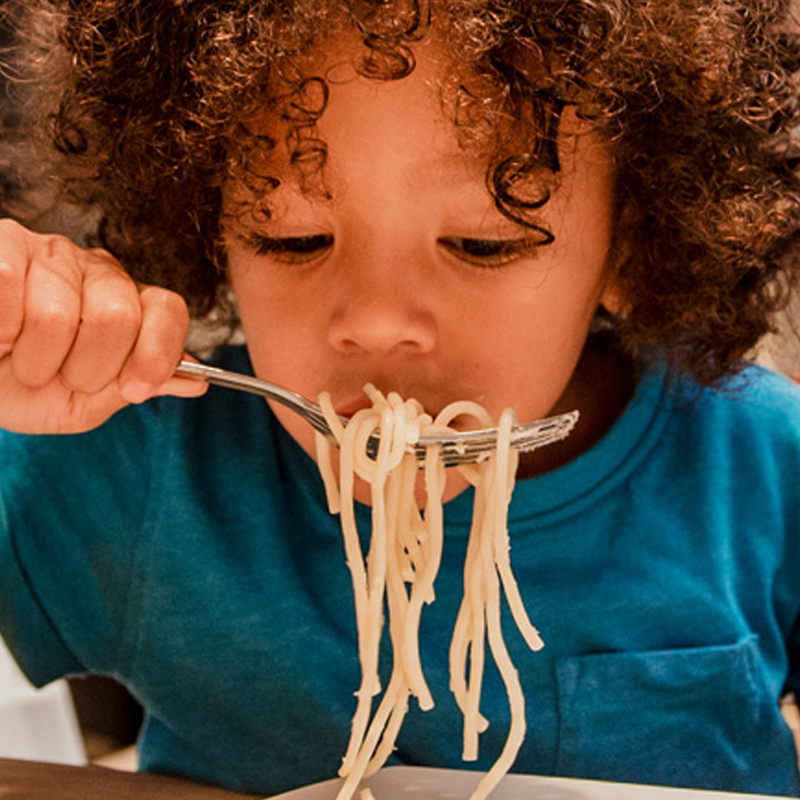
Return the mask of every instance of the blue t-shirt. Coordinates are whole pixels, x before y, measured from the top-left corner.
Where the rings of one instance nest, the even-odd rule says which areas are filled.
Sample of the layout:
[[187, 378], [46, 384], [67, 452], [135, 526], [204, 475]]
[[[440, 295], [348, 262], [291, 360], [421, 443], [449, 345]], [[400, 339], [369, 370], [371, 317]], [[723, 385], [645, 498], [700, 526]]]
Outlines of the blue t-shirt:
[[[147, 710], [140, 745], [142, 767], [265, 795], [334, 776], [346, 746], [359, 676], [352, 593], [337, 519], [328, 514], [318, 471], [258, 398], [213, 387], [201, 400], [166, 398], [124, 410], [96, 431], [77, 436], [41, 437], [0, 434], [0, 621], [4, 637], [35, 683], [89, 670], [113, 676], [127, 686]], [[509, 620], [505, 636], [527, 693], [528, 734], [514, 769], [522, 772], [800, 796], [793, 739], [779, 712], [778, 699], [787, 688], [800, 690], [800, 488], [800, 392], [783, 378], [753, 367], [729, 393], [702, 391], [666, 381], [662, 371], [645, 371], [628, 408], [601, 442], [564, 467], [517, 485], [510, 513], [511, 559], [526, 605], [546, 644], [541, 652], [530, 653]], [[446, 504], [445, 549], [433, 604], [422, 613], [421, 655], [436, 706], [422, 713], [413, 701], [392, 762], [486, 769], [497, 756], [509, 725], [506, 697], [495, 669], [487, 667], [481, 710], [490, 720], [477, 764], [461, 763], [461, 718], [448, 687], [448, 647], [458, 605], [471, 510], [470, 491]], [[245, 352], [232, 347], [219, 355], [226, 367], [247, 368]], [[368, 509], [358, 506], [363, 532], [368, 530]]]

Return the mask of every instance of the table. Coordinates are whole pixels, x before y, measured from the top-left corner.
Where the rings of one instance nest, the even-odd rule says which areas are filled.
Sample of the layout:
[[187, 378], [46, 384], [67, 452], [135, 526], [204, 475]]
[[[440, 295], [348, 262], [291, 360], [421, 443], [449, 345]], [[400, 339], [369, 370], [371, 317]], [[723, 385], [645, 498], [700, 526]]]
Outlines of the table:
[[231, 792], [181, 779], [150, 774], [124, 772], [96, 766], [80, 767], [18, 760], [0, 759], [0, 800], [246, 800], [252, 796]]

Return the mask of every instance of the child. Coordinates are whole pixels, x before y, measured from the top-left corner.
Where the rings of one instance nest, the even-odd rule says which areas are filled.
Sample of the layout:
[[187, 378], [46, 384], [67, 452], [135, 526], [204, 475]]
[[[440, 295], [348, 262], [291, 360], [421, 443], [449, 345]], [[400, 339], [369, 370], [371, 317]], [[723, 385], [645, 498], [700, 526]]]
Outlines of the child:
[[[147, 711], [139, 745], [142, 767], [263, 795], [334, 776], [346, 745], [359, 675], [351, 592], [337, 519], [328, 513], [309, 426], [289, 411], [248, 396], [172, 377], [194, 315], [241, 322], [247, 345], [217, 350], [215, 364], [256, 374], [313, 398], [328, 390], [338, 411], [349, 416], [365, 404], [363, 384], [417, 398], [433, 413], [457, 398], [477, 400], [496, 416], [511, 406], [522, 421], [578, 408], [581, 422], [566, 441], [523, 457], [510, 512], [511, 557], [522, 593], [546, 646], [533, 654], [510, 629], [506, 636], [527, 695], [529, 730], [514, 771], [800, 796], [796, 754], [778, 705], [784, 693], [800, 688], [797, 623], [800, 606], [800, 395], [789, 381], [745, 362], [797, 281], [800, 202], [795, 140], [798, 46], [786, 2], [758, 0], [432, 0], [226, 0], [38, 0], [24, 3], [22, 31], [44, 37], [22, 63], [42, 71], [42, 115], [58, 158], [52, 166], [71, 200], [99, 217], [94, 249], [3, 221], [0, 251], [0, 602], [3, 636], [34, 683], [92, 670], [126, 684]], [[444, 551], [434, 603], [423, 612], [420, 648], [436, 707], [410, 710], [391, 762], [461, 767], [460, 714], [448, 689], [447, 649], [460, 597], [471, 497], [449, 470]], [[498, 675], [488, 667], [481, 710], [490, 721], [474, 769], [491, 765], [504, 739], [509, 711]]]

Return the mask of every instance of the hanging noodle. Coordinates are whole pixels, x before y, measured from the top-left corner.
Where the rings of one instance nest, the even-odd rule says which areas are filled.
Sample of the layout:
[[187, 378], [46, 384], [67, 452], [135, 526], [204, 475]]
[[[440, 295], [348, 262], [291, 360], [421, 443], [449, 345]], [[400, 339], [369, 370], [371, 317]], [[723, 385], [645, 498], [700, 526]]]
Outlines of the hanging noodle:
[[[425, 492], [424, 511], [420, 511], [416, 493], [419, 465], [411, 447], [421, 434], [447, 430], [456, 417], [472, 416], [482, 428], [495, 426], [487, 411], [473, 402], [452, 403], [433, 420], [416, 402], [365, 387], [373, 407], [358, 411], [344, 427], [325, 393], [319, 399], [338, 446], [339, 478], [337, 486], [329, 439], [317, 434], [317, 454], [331, 512], [340, 514], [345, 553], [353, 584], [361, 675], [350, 739], [339, 773], [344, 780], [336, 800], [350, 800], [362, 779], [380, 768], [391, 755], [412, 695], [424, 711], [433, 707], [434, 702], [424, 676], [419, 653], [419, 627], [423, 606], [434, 601], [434, 581], [439, 568], [443, 543], [443, 497], [445, 469], [436, 446], [427, 448], [423, 469]], [[473, 517], [464, 568], [464, 594], [454, 629], [449, 656], [452, 691], [464, 717], [463, 758], [470, 761], [478, 757], [478, 736], [489, 724], [479, 711], [486, 642], [502, 677], [509, 700], [511, 719], [507, 740], [497, 760], [479, 782], [470, 800], [484, 800], [512, 766], [525, 735], [525, 701], [518, 675], [508, 653], [501, 630], [501, 594], [505, 594], [513, 619], [531, 650], [538, 650], [543, 644], [526, 613], [510, 564], [507, 513], [514, 485], [518, 454], [509, 444], [514, 415], [506, 410], [499, 419], [497, 450], [481, 462], [457, 467], [475, 488]], [[371, 485], [371, 536], [366, 557], [362, 551], [355, 516], [354, 488], [356, 476]], [[379, 653], [386, 609], [394, 663], [383, 695], [379, 677]], [[372, 433], [380, 436], [376, 454], [368, 454], [367, 443]], [[375, 697], [381, 698], [373, 713]]]

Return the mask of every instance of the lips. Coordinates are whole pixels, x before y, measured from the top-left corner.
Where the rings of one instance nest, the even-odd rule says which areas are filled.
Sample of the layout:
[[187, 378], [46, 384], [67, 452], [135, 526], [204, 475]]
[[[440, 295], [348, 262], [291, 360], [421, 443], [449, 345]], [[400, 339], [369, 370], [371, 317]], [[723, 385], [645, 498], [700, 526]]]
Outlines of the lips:
[[372, 404], [365, 398], [360, 400], [340, 405], [334, 405], [339, 416], [349, 419], [351, 418], [359, 411], [366, 408], [370, 408]]
[[[373, 408], [369, 398], [362, 394], [358, 398], [338, 403], [334, 401], [334, 407], [339, 415], [347, 419], [351, 419], [357, 412], [369, 408]], [[447, 405], [447, 402], [443, 403], [432, 403], [428, 405], [423, 404], [423, 410], [434, 418], [439, 410]], [[417, 395], [413, 393], [406, 395], [398, 393], [405, 400], [412, 398], [419, 400]]]
[[[369, 398], [363, 391], [359, 391], [356, 395], [350, 394], [348, 398], [337, 402], [334, 397], [334, 407], [339, 415], [348, 419], [352, 418], [357, 412], [365, 409], [372, 408], [372, 403]], [[415, 395], [405, 395], [399, 392], [398, 393], [404, 400]], [[383, 391], [384, 395], [388, 395], [390, 390]]]
[[348, 386], [343, 386], [338, 390], [334, 387], [329, 389], [335, 409], [340, 416], [349, 419], [359, 411], [366, 408], [371, 408], [372, 404], [369, 398], [365, 393], [363, 387], [369, 384], [375, 387], [386, 396], [392, 393], [396, 393], [404, 400], [414, 399], [421, 404], [425, 412], [434, 417], [442, 409], [455, 400], [467, 399], [469, 392], [454, 396], [451, 391], [447, 391], [447, 396], [442, 397], [442, 386], [407, 386], [401, 387], [391, 381], [382, 381], [365, 379], [362, 383], [350, 382]]

